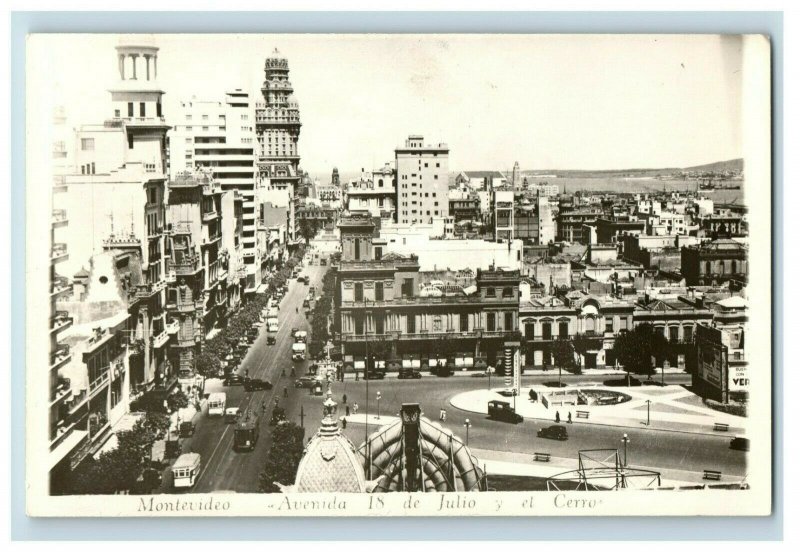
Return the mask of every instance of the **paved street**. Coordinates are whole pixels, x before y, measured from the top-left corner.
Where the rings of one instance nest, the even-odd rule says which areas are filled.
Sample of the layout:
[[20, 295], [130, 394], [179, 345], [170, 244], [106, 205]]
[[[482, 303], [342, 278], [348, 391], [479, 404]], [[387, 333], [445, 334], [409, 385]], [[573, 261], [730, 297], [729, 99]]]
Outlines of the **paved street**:
[[[240, 492], [258, 492], [259, 479], [270, 444], [272, 428], [268, 424], [273, 402], [276, 397], [284, 407], [298, 401], [298, 396], [307, 391], [293, 388], [290, 375], [293, 365], [298, 375], [305, 373], [307, 362], [295, 363], [291, 361], [292, 327], [308, 330], [308, 324], [302, 312], [297, 312], [310, 288], [291, 279], [288, 292], [282, 301], [279, 316], [280, 325], [275, 345], [267, 345], [265, 330], [261, 333], [243, 361], [238, 371], [242, 375], [248, 370], [250, 377], [267, 379], [274, 384], [273, 390], [248, 393], [240, 386], [223, 388], [227, 395], [227, 406], [239, 406], [243, 412], [248, 407], [261, 416], [261, 404], [266, 400], [268, 407], [266, 415], [262, 416], [260, 434], [255, 450], [248, 452], [238, 452], [233, 449], [234, 424], [227, 424], [221, 417], [198, 416], [195, 436], [184, 443], [184, 451], [198, 452], [202, 458], [202, 472], [192, 492], [205, 492], [225, 490]], [[321, 279], [326, 268], [316, 265], [303, 268], [303, 274], [311, 276], [311, 284], [321, 289]], [[283, 387], [288, 387], [289, 400], [283, 398]], [[286, 371], [286, 378], [281, 378], [281, 370]]]
[[[457, 410], [449, 405], [449, 398], [465, 391], [489, 387], [489, 378], [457, 377], [447, 378], [425, 377], [420, 380], [398, 380], [395, 374], [384, 379], [369, 381], [370, 419], [377, 415], [376, 392], [381, 391], [380, 409], [385, 422], [387, 415], [396, 415], [402, 402], [419, 402], [428, 418], [437, 419], [440, 407], [447, 410], [446, 426], [459, 435], [465, 436], [464, 420], [469, 417], [471, 424], [469, 442], [473, 448], [531, 454], [536, 451], [549, 452], [555, 457], [575, 459], [579, 449], [622, 447], [620, 440], [624, 432], [632, 440], [628, 446], [628, 465], [652, 468], [695, 471], [714, 468], [730, 475], [744, 476], [746, 453], [729, 449], [729, 435], [707, 435], [583, 424], [568, 425], [569, 440], [563, 442], [536, 438], [536, 431], [551, 422], [532, 420], [516, 425], [489, 420], [486, 416]], [[293, 363], [290, 356], [292, 327], [308, 329], [308, 322], [303, 314], [297, 312], [309, 288], [292, 280], [279, 312], [280, 327], [275, 345], [266, 345], [266, 333], [262, 332], [240, 366], [239, 373], [248, 370], [251, 377], [265, 378], [274, 383], [273, 390], [248, 393], [240, 386], [225, 388], [228, 406], [251, 408], [260, 415], [262, 402], [268, 402], [267, 414], [263, 416], [259, 440], [253, 452], [235, 452], [232, 447], [234, 427], [220, 418], [198, 417], [195, 437], [184, 442], [184, 450], [198, 452], [202, 457], [202, 471], [193, 492], [227, 491], [256, 492], [259, 487], [259, 477], [270, 445], [272, 428], [267, 425], [273, 402], [277, 398], [285, 409], [289, 420], [300, 423], [302, 410], [307, 438], [318, 428], [322, 415], [322, 397], [312, 396], [307, 389], [294, 389], [290, 375], [293, 365], [298, 377], [306, 372], [307, 362]], [[367, 382], [348, 379], [332, 385], [340, 415], [345, 415], [344, 393], [350, 406], [357, 401], [362, 415], [367, 407]], [[364, 424], [351, 423], [344, 432], [357, 446], [365, 440]], [[313, 285], [320, 289], [325, 267], [309, 266], [302, 273], [311, 276]], [[611, 377], [607, 375], [579, 376], [563, 375], [564, 382], [600, 382]], [[557, 371], [542, 375], [524, 376], [523, 384], [540, 383], [557, 379]], [[686, 384], [689, 378], [684, 374], [668, 374], [665, 379], [670, 384]], [[502, 385], [502, 377], [492, 377], [493, 387]], [[288, 386], [289, 398], [283, 398], [283, 388]], [[374, 420], [376, 425], [369, 428], [372, 432], [382, 421]], [[281, 369], [286, 371], [286, 377], [281, 379]]]
[[[578, 423], [568, 425], [569, 440], [565, 441], [536, 438], [537, 430], [555, 423], [528, 419], [517, 425], [494, 421], [483, 415], [456, 410], [448, 404], [449, 397], [462, 392], [488, 386], [487, 378], [424, 378], [420, 380], [400, 380], [391, 375], [384, 380], [369, 380], [371, 419], [377, 414], [376, 393], [381, 392], [380, 410], [383, 415], [397, 415], [402, 402], [419, 402], [425, 415], [435, 420], [441, 407], [447, 410], [447, 419], [444, 425], [462, 437], [466, 436], [463, 420], [470, 419], [469, 444], [474, 448], [516, 452], [530, 454], [536, 451], [548, 452], [557, 457], [577, 459], [577, 450], [603, 448], [623, 448], [620, 439], [625, 432], [631, 440], [628, 446], [628, 462], [632, 466], [699, 471], [706, 469], [715, 469], [731, 475], [746, 475], [746, 453], [729, 449], [730, 435], [708, 435], [616, 427]], [[366, 382], [349, 381], [334, 383], [333, 389], [337, 401], [341, 402], [343, 394], [347, 394], [348, 403], [358, 402], [359, 414], [363, 414], [366, 404], [365, 396]], [[317, 423], [321, 410], [321, 398], [304, 395], [303, 400], [305, 414], [316, 413], [310, 423]], [[358, 445], [364, 441], [364, 425], [351, 423], [346, 430], [348, 437]], [[339, 413], [344, 414], [345, 408], [340, 404]]]

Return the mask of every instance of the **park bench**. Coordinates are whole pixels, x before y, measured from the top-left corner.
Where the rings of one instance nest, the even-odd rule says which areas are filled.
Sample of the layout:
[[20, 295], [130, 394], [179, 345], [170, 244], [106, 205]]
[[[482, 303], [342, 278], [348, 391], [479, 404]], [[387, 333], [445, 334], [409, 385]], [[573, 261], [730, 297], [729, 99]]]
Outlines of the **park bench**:
[[722, 472], [713, 470], [704, 470], [703, 480], [709, 480], [720, 481], [722, 477]]
[[551, 458], [551, 454], [549, 453], [539, 452], [535, 452], [534, 455], [534, 460], [538, 462], [549, 462]]
[[729, 424], [721, 423], [714, 423], [714, 431], [725, 432], [729, 431]]
[[588, 419], [589, 417], [589, 412], [587, 411], [576, 411], [576, 418], [579, 419]]

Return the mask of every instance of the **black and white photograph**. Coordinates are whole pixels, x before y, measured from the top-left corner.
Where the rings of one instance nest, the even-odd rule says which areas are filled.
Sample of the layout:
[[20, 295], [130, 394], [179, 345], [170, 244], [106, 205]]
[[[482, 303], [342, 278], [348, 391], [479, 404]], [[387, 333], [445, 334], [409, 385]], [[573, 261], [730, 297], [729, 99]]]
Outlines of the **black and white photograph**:
[[27, 321], [27, 511], [31, 516], [332, 516], [769, 515], [772, 447], [770, 39], [761, 35], [247, 34], [31, 34], [27, 42]]

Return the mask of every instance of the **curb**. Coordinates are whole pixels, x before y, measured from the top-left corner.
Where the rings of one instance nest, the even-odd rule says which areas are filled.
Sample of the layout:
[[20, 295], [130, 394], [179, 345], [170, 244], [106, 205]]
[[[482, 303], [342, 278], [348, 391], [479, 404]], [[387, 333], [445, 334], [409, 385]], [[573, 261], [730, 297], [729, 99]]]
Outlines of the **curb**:
[[[572, 424], [562, 421], [559, 425], [577, 425], [575, 424], [598, 426], [613, 427], [629, 429], [645, 429], [653, 431], [669, 432], [696, 435], [704, 435], [714, 437], [725, 438], [731, 436], [735, 437], [743, 435], [745, 433], [743, 428], [730, 428], [728, 432], [716, 432], [710, 433], [698, 431], [692, 431], [680, 429], [658, 428], [650, 426], [642, 426], [642, 427], [626, 425], [581, 421], [573, 421]], [[553, 418], [530, 417], [522, 416], [526, 420], [533, 420], [546, 421], [554, 424], [556, 423]], [[475, 414], [484, 414], [481, 412], [463, 409], [453, 404], [452, 401], [448, 401], [451, 407], [463, 412]]]

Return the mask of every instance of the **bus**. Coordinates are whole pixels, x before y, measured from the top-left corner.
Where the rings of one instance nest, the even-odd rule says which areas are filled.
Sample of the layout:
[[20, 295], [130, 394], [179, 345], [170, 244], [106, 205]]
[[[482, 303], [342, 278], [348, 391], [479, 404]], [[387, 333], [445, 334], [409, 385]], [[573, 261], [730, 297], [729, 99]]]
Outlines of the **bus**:
[[292, 345], [292, 361], [301, 361], [305, 360], [306, 354], [306, 344], [301, 342], [297, 342]]
[[201, 460], [201, 456], [196, 453], [183, 453], [172, 466], [173, 484], [174, 488], [189, 488], [193, 487], [200, 470]]
[[225, 411], [226, 395], [223, 391], [209, 394], [208, 403], [208, 416], [223, 416]]

